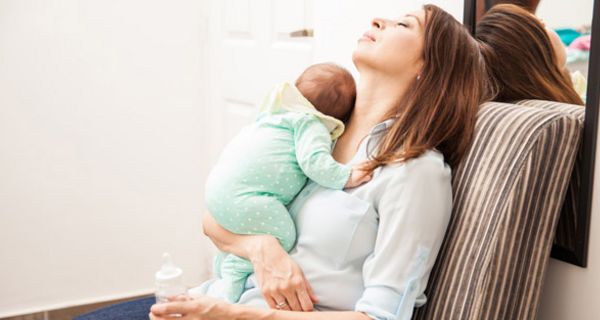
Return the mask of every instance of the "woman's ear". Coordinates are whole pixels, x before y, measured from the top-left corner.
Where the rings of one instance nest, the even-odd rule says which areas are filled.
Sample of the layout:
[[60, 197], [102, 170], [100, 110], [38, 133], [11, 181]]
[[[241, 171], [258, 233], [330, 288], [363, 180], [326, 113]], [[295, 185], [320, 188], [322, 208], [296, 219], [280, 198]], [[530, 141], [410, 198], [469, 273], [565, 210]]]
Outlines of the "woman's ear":
[[424, 65], [423, 61], [420, 61], [418, 66], [417, 71], [416, 79], [419, 80], [422, 78], [424, 70]]

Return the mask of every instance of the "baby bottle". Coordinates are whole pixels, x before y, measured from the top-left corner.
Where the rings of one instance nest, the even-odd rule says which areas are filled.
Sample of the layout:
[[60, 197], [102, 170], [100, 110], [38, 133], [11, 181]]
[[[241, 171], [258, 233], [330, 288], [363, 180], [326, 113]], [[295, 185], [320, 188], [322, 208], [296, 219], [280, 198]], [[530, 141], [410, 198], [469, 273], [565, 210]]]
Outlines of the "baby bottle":
[[182, 270], [173, 264], [171, 257], [168, 253], [164, 253], [162, 258], [163, 262], [161, 269], [155, 274], [156, 292], [155, 294], [157, 303], [168, 302], [168, 298], [187, 294], [186, 289], [182, 282]]

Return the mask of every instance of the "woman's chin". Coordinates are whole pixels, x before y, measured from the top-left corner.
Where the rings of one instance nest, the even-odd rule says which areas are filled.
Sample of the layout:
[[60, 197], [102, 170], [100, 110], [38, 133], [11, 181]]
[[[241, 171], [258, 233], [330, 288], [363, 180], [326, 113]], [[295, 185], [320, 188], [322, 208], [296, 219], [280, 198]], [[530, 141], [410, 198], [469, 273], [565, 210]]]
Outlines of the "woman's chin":
[[370, 54], [367, 54], [363, 51], [358, 49], [353, 52], [352, 59], [354, 65], [360, 74], [361, 73], [366, 70], [375, 70], [380, 69], [381, 66], [377, 63], [377, 59]]
[[357, 50], [355, 50], [352, 54], [352, 61], [354, 65], [360, 73], [361, 68], [360, 67], [361, 64], [360, 63], [361, 60], [358, 53], [357, 54]]
[[360, 47], [364, 46], [359, 43], [357, 46], [357, 48], [353, 51], [352, 56], [352, 60], [354, 64], [358, 69], [360, 67], [358, 66], [369, 64], [370, 59], [369, 56], [364, 48]]

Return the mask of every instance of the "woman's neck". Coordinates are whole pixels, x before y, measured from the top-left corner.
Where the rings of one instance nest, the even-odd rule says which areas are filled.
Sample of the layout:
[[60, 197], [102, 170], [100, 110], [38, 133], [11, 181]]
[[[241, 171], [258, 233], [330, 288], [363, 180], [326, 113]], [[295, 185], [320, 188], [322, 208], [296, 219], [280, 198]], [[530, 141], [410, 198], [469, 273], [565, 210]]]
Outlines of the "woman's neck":
[[406, 90], [406, 86], [399, 82], [388, 79], [379, 75], [375, 76], [361, 75], [361, 79], [358, 84], [355, 106], [347, 125], [349, 131], [368, 132], [376, 125], [393, 115], [400, 102], [402, 95]]
[[[400, 83], [396, 82], [381, 76], [371, 77], [361, 75], [361, 79], [357, 87], [357, 93], [355, 107], [346, 126], [344, 133], [338, 140], [333, 151], [333, 155], [336, 160], [342, 163], [346, 163], [352, 159], [358, 149], [359, 145], [370, 132], [374, 126], [387, 119], [395, 110], [400, 102], [402, 95], [407, 88]], [[376, 81], [374, 80], [385, 79], [384, 81]]]

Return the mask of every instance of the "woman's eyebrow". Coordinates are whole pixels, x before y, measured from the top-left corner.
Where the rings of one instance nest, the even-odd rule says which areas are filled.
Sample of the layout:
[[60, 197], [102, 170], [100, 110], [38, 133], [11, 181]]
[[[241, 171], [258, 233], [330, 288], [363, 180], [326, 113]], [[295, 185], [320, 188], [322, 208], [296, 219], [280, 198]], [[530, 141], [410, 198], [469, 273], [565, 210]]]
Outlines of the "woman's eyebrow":
[[416, 19], [420, 27], [421, 26], [422, 28], [422, 24], [420, 19], [416, 16], [411, 14], [408, 14], [404, 17], [411, 17], [415, 19], [415, 21]]

